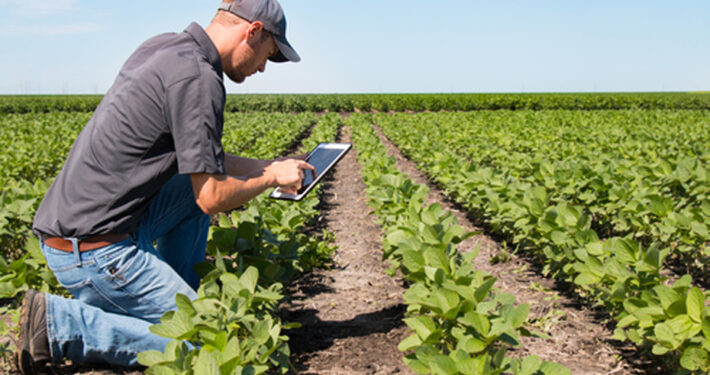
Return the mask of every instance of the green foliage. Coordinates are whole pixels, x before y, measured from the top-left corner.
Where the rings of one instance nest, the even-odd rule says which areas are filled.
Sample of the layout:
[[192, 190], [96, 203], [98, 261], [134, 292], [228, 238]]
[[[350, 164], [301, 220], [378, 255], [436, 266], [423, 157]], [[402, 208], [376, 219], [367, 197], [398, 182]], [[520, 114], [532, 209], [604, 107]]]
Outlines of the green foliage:
[[269, 113], [244, 114], [240, 113], [225, 113], [224, 126], [222, 142], [226, 152], [245, 157], [264, 159], [277, 158], [299, 141], [299, 136], [315, 125], [319, 121], [314, 113], [289, 114]]
[[[532, 110], [555, 109], [584, 110], [655, 109], [710, 109], [710, 96], [705, 93], [561, 93], [539, 94], [287, 94], [231, 94], [227, 96], [226, 112], [331, 112], [376, 111], [380, 112], [395, 111], [444, 111], [509, 110]], [[0, 113], [42, 113], [62, 111], [67, 112], [92, 112], [100, 102], [102, 95], [17, 95], [15, 96], [0, 96]]]
[[696, 371], [705, 374], [709, 369], [710, 346], [702, 329], [704, 320], [710, 310], [706, 308], [708, 297], [691, 285], [690, 276], [684, 276], [672, 287], [666, 287], [664, 261], [669, 255], [703, 271], [708, 262], [708, 241], [706, 223], [710, 221], [708, 197], [710, 186], [707, 170], [710, 143], [708, 113], [697, 111], [617, 111], [611, 112], [522, 111], [466, 114], [374, 115], [373, 119], [394, 142], [456, 200], [472, 212], [483, 217], [491, 230], [512, 240], [514, 245], [543, 261], [545, 271], [577, 286], [577, 291], [592, 303], [604, 306], [617, 321], [616, 339], [631, 341], [668, 359], [672, 371]]
[[93, 112], [102, 99], [102, 95], [0, 95], [0, 114], [7, 114], [39, 113], [58, 112]]
[[403, 296], [407, 307], [405, 322], [413, 332], [399, 344], [399, 349], [406, 352], [405, 362], [414, 372], [422, 374], [499, 374], [505, 371], [517, 374], [570, 374], [569, 370], [557, 364], [543, 363], [536, 357], [529, 357], [522, 361], [505, 356], [507, 348], [520, 348], [520, 337], [533, 335], [524, 327], [529, 313], [528, 304], [516, 306], [514, 295], [493, 292], [494, 278], [474, 268], [472, 261], [477, 252], [460, 255], [454, 245], [475, 234], [467, 232], [457, 224], [455, 218], [437, 204], [427, 205], [423, 202], [429, 190], [424, 186], [415, 184], [396, 168], [394, 160], [386, 155], [384, 149], [364, 117], [354, 116], [347, 121], [353, 127], [353, 140], [356, 145], [370, 205], [384, 229], [383, 256], [392, 264], [392, 272], [398, 271], [410, 286]]
[[0, 117], [0, 140], [4, 144], [13, 146], [0, 150], [0, 163], [3, 167], [3, 173], [0, 179], [2, 190], [0, 194], [0, 246], [12, 259], [17, 257], [25, 242], [31, 236], [30, 227], [35, 212], [52, 179], [60, 169], [74, 139], [91, 115], [83, 113], [73, 114], [64, 113], [46, 114], [4, 115]]
[[31, 288], [43, 292], [59, 292], [61, 288], [51, 271], [47, 267], [46, 262], [41, 252], [39, 242], [35, 237], [26, 242], [23, 255], [17, 259], [13, 260], [6, 260], [0, 256], [0, 298], [15, 298], [22, 294], [27, 290]]
[[159, 324], [149, 327], [154, 334], [173, 339], [163, 353], [156, 351], [141, 352], [138, 356], [139, 363], [149, 367], [147, 374], [260, 374], [274, 368], [282, 374], [289, 370], [287, 337], [282, 334], [283, 325], [275, 315], [275, 311], [282, 294], [282, 284], [275, 283], [266, 288], [257, 284], [259, 274], [256, 268], [250, 267], [240, 273], [229, 272], [218, 263], [218, 267], [202, 280], [198, 293], [199, 298], [191, 301], [183, 295], [178, 295], [176, 299], [178, 310], [166, 313]]

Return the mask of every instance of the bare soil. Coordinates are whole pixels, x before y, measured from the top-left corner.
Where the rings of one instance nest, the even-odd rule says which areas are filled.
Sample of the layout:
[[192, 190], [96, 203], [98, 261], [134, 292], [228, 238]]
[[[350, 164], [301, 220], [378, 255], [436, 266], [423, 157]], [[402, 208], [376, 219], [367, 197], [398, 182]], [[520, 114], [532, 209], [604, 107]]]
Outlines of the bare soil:
[[[382, 261], [381, 228], [375, 223], [368, 207], [357, 159], [357, 150], [353, 149], [336, 167], [331, 178], [324, 186], [321, 212], [324, 225], [334, 232], [338, 249], [334, 257], [334, 266], [327, 270], [317, 270], [294, 281], [288, 288], [293, 301], [282, 310], [286, 320], [302, 323], [302, 327], [288, 332], [293, 361], [299, 374], [412, 374], [402, 361], [402, 354], [397, 348], [398, 343], [406, 336], [406, 327], [401, 320], [404, 310], [401, 296], [403, 292], [400, 281], [386, 275], [386, 263]], [[341, 142], [349, 142], [350, 134], [346, 130], [340, 137]]]

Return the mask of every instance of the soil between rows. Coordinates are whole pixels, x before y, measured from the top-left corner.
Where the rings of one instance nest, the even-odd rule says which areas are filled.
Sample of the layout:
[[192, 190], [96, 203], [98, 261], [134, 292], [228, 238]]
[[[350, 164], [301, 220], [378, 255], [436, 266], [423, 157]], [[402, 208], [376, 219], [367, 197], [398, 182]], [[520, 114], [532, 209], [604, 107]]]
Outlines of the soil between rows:
[[[412, 373], [402, 361], [402, 354], [397, 348], [398, 343], [406, 336], [406, 327], [401, 320], [404, 310], [401, 297], [403, 290], [399, 281], [388, 276], [385, 272], [387, 265], [382, 261], [381, 228], [376, 224], [368, 206], [357, 157], [357, 150], [353, 148], [341, 161], [333, 171], [332, 179], [324, 186], [321, 213], [325, 226], [334, 233], [338, 249], [334, 256], [332, 269], [315, 271], [291, 283], [288, 290], [293, 300], [291, 305], [283, 307], [284, 319], [301, 323], [303, 327], [288, 332], [294, 364], [300, 374], [408, 374]], [[350, 133], [345, 129], [341, 134], [339, 141], [350, 142]]]
[[[283, 306], [281, 313], [285, 320], [302, 323], [301, 328], [288, 331], [293, 362], [298, 374], [413, 374], [402, 361], [403, 354], [396, 347], [407, 334], [407, 328], [401, 320], [405, 309], [401, 297], [403, 291], [400, 280], [389, 277], [385, 272], [387, 265], [381, 258], [381, 228], [376, 224], [368, 206], [357, 160], [357, 150], [353, 149], [336, 167], [331, 178], [324, 182], [321, 224], [335, 233], [337, 249], [332, 268], [303, 275], [287, 286], [292, 302]], [[535, 354], [546, 360], [559, 362], [571, 369], [573, 374], [660, 374], [629, 348], [614, 346], [610, 339], [611, 334], [592, 310], [584, 307], [560, 290], [560, 286], [534, 272], [534, 265], [523, 258], [513, 255], [504, 263], [491, 264], [490, 259], [499, 254], [504, 247], [483, 233], [469, 239], [458, 246], [460, 252], [470, 251], [480, 244], [480, 253], [476, 260], [476, 266], [497, 277], [496, 287], [515, 295], [518, 303], [531, 303], [531, 317], [537, 318], [538, 326], [533, 328], [547, 333], [553, 339], [523, 339], [523, 348], [515, 354], [522, 356]], [[479, 231], [463, 211], [447, 200], [438, 188], [434, 185], [380, 133], [390, 155], [395, 157], [398, 167], [417, 183], [426, 184], [431, 190], [427, 203], [439, 203], [457, 217], [459, 224], [472, 231]], [[128, 369], [67, 365], [53, 368], [59, 374], [107, 375], [112, 374], [137, 375], [143, 372]], [[342, 131], [339, 141], [350, 142], [348, 128]], [[19, 374], [13, 369], [10, 374]]]

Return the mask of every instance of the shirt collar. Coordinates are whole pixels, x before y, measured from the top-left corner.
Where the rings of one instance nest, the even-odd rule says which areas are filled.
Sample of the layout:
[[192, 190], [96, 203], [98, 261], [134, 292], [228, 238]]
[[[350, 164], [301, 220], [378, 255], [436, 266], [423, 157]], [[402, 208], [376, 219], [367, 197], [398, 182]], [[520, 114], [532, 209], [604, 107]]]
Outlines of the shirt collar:
[[209, 62], [221, 77], [222, 73], [223, 73], [221, 61], [217, 48], [202, 27], [193, 21], [184, 31], [190, 34], [197, 43], [200, 49], [207, 58]]

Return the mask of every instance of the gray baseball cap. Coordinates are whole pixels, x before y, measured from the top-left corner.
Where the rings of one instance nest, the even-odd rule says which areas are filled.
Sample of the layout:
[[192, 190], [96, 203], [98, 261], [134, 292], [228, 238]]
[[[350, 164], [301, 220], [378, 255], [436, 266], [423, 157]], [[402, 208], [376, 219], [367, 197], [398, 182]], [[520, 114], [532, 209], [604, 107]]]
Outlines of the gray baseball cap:
[[279, 50], [275, 55], [268, 59], [274, 62], [282, 62], [289, 61], [296, 62], [300, 61], [300, 57], [286, 39], [286, 21], [284, 13], [279, 3], [275, 0], [235, 0], [232, 2], [223, 2], [218, 9], [228, 11], [250, 22], [260, 21], [263, 25], [264, 29], [270, 32], [274, 37], [275, 42]]

